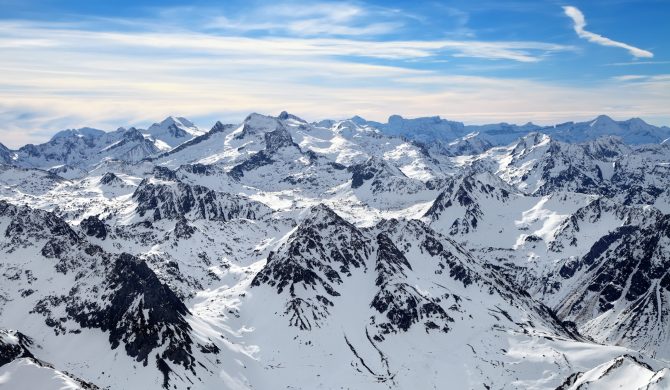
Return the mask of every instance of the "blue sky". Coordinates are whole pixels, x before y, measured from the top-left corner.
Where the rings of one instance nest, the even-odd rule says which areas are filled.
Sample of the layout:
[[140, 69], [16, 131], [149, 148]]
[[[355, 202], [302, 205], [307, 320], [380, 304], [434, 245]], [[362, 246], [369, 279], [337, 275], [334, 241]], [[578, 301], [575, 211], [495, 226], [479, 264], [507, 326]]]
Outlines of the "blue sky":
[[670, 125], [670, 22], [670, 1], [595, 0], [585, 1], [494, 1], [386, 2], [174, 1], [52, 1], [0, 0], [0, 141], [10, 146], [43, 141], [60, 128], [89, 126], [110, 130], [120, 126], [144, 126], [171, 114], [185, 116], [206, 128], [216, 120], [236, 122], [252, 111], [275, 114], [285, 109], [310, 120], [358, 115], [380, 121], [395, 113], [408, 117], [436, 115], [468, 123], [515, 122], [551, 123], [587, 119], [602, 113], [621, 119], [638, 116], [654, 124]]

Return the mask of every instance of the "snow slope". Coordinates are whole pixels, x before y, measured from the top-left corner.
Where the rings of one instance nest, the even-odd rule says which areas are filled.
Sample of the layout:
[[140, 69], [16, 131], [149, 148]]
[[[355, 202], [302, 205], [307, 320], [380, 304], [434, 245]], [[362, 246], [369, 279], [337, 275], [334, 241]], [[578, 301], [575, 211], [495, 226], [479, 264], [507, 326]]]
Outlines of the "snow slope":
[[7, 388], [338, 389], [472, 388], [485, 389], [668, 388], [670, 321], [670, 239], [669, 216], [670, 146], [657, 140], [666, 130], [634, 120], [618, 122], [605, 117], [543, 129], [533, 124], [468, 126], [436, 117], [411, 119], [394, 116], [385, 124], [355, 118], [310, 123], [284, 111], [276, 117], [252, 113], [239, 124], [216, 124], [206, 133], [182, 117], [170, 117], [143, 130], [131, 128], [108, 132], [87, 128], [63, 131], [43, 145], [28, 145], [15, 151], [0, 146], [0, 384]]

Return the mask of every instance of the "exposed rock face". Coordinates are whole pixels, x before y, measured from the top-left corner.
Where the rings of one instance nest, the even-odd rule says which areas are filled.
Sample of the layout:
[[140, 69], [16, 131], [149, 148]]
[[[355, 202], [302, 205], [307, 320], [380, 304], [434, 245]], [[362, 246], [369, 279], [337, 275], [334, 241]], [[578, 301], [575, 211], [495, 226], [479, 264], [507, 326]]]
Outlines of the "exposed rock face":
[[670, 252], [667, 247], [670, 242], [670, 215], [659, 216], [657, 221], [645, 227], [631, 225], [623, 226], [600, 238], [585, 255], [575, 262], [569, 262], [563, 265], [559, 273], [562, 278], [578, 280], [578, 286], [565, 297], [559, 309], [559, 315], [575, 322], [588, 334], [592, 334], [601, 340], [629, 345], [641, 349], [648, 348], [662, 354], [668, 344], [668, 336], [670, 332], [668, 298], [670, 294]]
[[321, 205], [311, 208], [309, 216], [296, 230], [285, 244], [275, 253], [271, 253], [265, 266], [253, 279], [252, 286], [269, 285], [281, 294], [287, 291], [289, 296], [286, 306], [285, 314], [289, 316], [291, 325], [304, 329], [309, 329], [325, 320], [329, 314], [329, 307], [333, 305], [331, 299], [340, 295], [339, 288], [345, 278], [351, 276], [353, 272], [365, 271], [372, 248], [370, 241], [354, 226], [343, 219], [326, 206]]
[[[161, 281], [145, 262], [129, 254], [113, 255], [104, 252], [100, 247], [89, 244], [75, 233], [68, 224], [53, 213], [22, 207], [18, 207], [0, 201], [0, 218], [7, 227], [2, 248], [9, 251], [41, 246], [45, 242], [41, 250], [42, 256], [52, 260], [55, 275], [62, 274], [65, 280], [72, 280], [67, 275], [74, 275], [74, 283], [64, 295], [57, 291], [38, 300], [31, 312], [43, 316], [45, 324], [53, 329], [56, 335], [81, 331], [76, 327], [97, 329], [108, 333], [111, 348], [115, 349], [122, 345], [125, 353], [146, 365], [152, 360], [164, 375], [164, 388], [168, 386], [172, 369], [169, 364], [176, 364], [195, 374], [195, 360], [191, 353], [194, 343], [191, 337], [191, 328], [186, 319], [190, 314], [183, 302], [170, 288]], [[0, 336], [0, 349], [1, 365], [22, 357], [34, 358], [30, 348], [32, 344], [31, 339], [19, 332], [1, 331]], [[93, 215], [82, 222], [82, 228], [88, 236], [104, 239], [106, 234], [105, 225]], [[27, 284], [33, 286], [41, 280], [33, 275], [39, 271], [28, 269], [16, 275], [16, 280], [27, 279]], [[23, 289], [22, 297], [28, 297], [36, 293], [34, 289]]]
[[104, 175], [101, 178], [99, 182], [102, 185], [116, 185], [121, 184], [124, 182], [113, 173], [109, 172]]
[[[406, 331], [415, 323], [423, 321], [426, 331], [433, 329], [439, 329], [445, 332], [449, 330], [447, 323], [454, 321], [439, 304], [439, 299], [425, 296], [415, 287], [404, 281], [407, 277], [404, 270], [411, 270], [411, 266], [402, 252], [397, 249], [389, 237], [381, 233], [377, 237], [378, 248], [375, 269], [377, 273], [375, 283], [379, 290], [371, 304], [377, 311], [385, 316], [387, 321], [383, 323], [376, 323], [382, 334], [401, 331]], [[380, 340], [380, 336], [375, 336]]]
[[29, 348], [33, 345], [33, 341], [28, 337], [17, 331], [1, 329], [0, 332], [0, 367], [18, 358], [35, 358], [29, 350]]
[[[449, 234], [453, 235], [466, 234], [477, 229], [479, 223], [484, 217], [481, 203], [493, 200], [504, 204], [514, 195], [507, 185], [495, 177], [487, 173], [472, 172], [448, 180], [443, 187], [444, 189], [423, 216], [433, 222], [442, 224], [449, 230]], [[460, 210], [455, 214], [451, 214], [454, 209]]]
[[586, 372], [577, 372], [567, 378], [556, 390], [574, 390], [593, 386], [597, 386], [608, 383], [626, 382], [635, 388], [652, 390], [665, 388], [669, 383], [669, 378], [670, 370], [666, 368], [661, 370], [655, 371], [650, 365], [639, 359], [633, 356], [627, 354], [615, 358], [600, 365]]
[[[154, 183], [145, 179], [136, 190], [133, 197], [137, 203], [137, 212], [142, 218], [146, 215], [150, 216], [152, 220], [157, 221], [163, 219], [201, 219], [227, 221], [236, 218], [258, 219], [271, 212], [267, 207], [260, 203], [249, 200], [243, 197], [214, 191], [200, 185], [191, 185], [178, 181], [166, 183]], [[173, 172], [166, 175], [164, 171], [158, 178], [172, 180], [176, 179]]]
[[159, 347], [163, 350], [155, 355], [156, 363], [165, 376], [163, 387], [167, 388], [171, 370], [166, 362], [176, 364], [193, 371], [195, 366], [195, 361], [192, 355], [193, 341], [190, 336], [191, 328], [185, 318], [190, 313], [181, 300], [165, 285], [161, 282], [145, 263], [128, 254], [123, 254], [117, 257], [102, 285], [102, 293], [99, 297], [104, 302], [101, 306], [97, 300], [71, 300], [67, 307], [67, 314], [84, 328], [97, 328], [109, 333], [109, 339], [112, 349], [116, 349], [122, 343], [127, 354], [147, 366], [150, 357]]
[[98, 238], [104, 240], [107, 236], [107, 228], [103, 221], [100, 220], [98, 216], [91, 216], [81, 221], [81, 226], [84, 232], [88, 236]]
[[35, 210], [26, 206], [22, 207], [15, 206], [5, 201], [0, 200], [0, 217], [6, 217], [9, 222], [5, 227], [4, 236], [10, 240], [11, 244], [15, 245], [32, 243], [31, 240], [40, 239], [38, 240], [46, 239], [50, 242], [63, 241], [71, 243], [77, 242], [81, 239], [78, 236], [67, 223], [53, 213], [40, 210]]
[[176, 237], [180, 239], [187, 240], [195, 233], [197, 229], [189, 225], [187, 220], [184, 218], [178, 220], [175, 226], [174, 233]]
[[[261, 167], [267, 165], [273, 164], [279, 157], [275, 156], [280, 153], [281, 149], [286, 148], [294, 149], [297, 153], [301, 154], [302, 152], [297, 144], [294, 143], [290, 134], [284, 127], [280, 126], [275, 130], [264, 133], [265, 148], [252, 156], [248, 159], [232, 168], [230, 172], [231, 176], [239, 180], [247, 172]], [[245, 127], [246, 132], [253, 131]]]

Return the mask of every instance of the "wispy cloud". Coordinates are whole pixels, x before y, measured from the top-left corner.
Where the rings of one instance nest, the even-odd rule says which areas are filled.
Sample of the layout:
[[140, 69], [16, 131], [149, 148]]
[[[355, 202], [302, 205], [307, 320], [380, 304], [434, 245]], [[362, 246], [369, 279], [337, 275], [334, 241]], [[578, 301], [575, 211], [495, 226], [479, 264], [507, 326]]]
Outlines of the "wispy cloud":
[[670, 83], [670, 74], [643, 75], [632, 74], [630, 75], [622, 75], [613, 77], [613, 79], [618, 81], [639, 82], [650, 82], [655, 83], [664, 84], [669, 87], [668, 83]]
[[437, 40], [384, 40], [317, 37], [311, 38], [263, 36], [258, 37], [212, 34], [203, 32], [184, 30], [174, 32], [158, 31], [123, 32], [91, 30], [59, 24], [19, 22], [0, 22], [0, 48], [32, 47], [58, 47], [84, 51], [87, 47], [100, 49], [101, 44], [111, 45], [112, 50], [119, 45], [161, 49], [171, 48], [192, 52], [207, 52], [211, 54], [238, 53], [289, 56], [354, 56], [372, 58], [407, 60], [431, 57], [443, 54], [450, 54], [456, 57], [484, 58], [525, 62], [535, 62], [554, 52], [575, 50], [572, 46], [544, 42], [528, 41]]
[[670, 64], [670, 61], [633, 61], [629, 62], [621, 62], [615, 63], [605, 64], [605, 66], [626, 66], [647, 65], [661, 65]]
[[403, 26], [404, 22], [400, 19], [370, 23], [369, 20], [379, 19], [380, 14], [388, 14], [387, 9], [377, 9], [344, 2], [324, 3], [314, 2], [305, 4], [294, 3], [273, 5], [260, 8], [241, 16], [233, 17], [222, 15], [213, 17], [205, 23], [206, 28], [249, 32], [256, 31], [278, 33], [283, 32], [290, 35], [303, 36], [358, 36], [381, 35], [389, 33]]
[[621, 75], [619, 76], [614, 76], [612, 79], [619, 81], [633, 81], [645, 79], [647, 78], [647, 76], [641, 75]]
[[595, 33], [585, 30], [586, 25], [585, 16], [579, 9], [573, 6], [564, 6], [563, 9], [566, 15], [573, 20], [574, 29], [578, 36], [589, 41], [600, 45], [623, 48], [629, 51], [629, 53], [635, 57], [644, 58], [651, 58], [654, 56], [652, 52], [638, 48], [622, 42], [616, 41]]

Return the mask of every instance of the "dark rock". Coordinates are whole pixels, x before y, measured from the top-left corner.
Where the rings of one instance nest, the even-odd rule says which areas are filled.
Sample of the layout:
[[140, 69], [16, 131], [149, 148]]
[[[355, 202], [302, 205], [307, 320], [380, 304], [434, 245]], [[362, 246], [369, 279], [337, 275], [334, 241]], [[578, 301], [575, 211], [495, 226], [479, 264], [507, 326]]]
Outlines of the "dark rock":
[[107, 236], [107, 228], [104, 222], [100, 220], [98, 216], [91, 216], [81, 221], [81, 227], [85, 234], [90, 237], [94, 237], [103, 240], [105, 240]]

